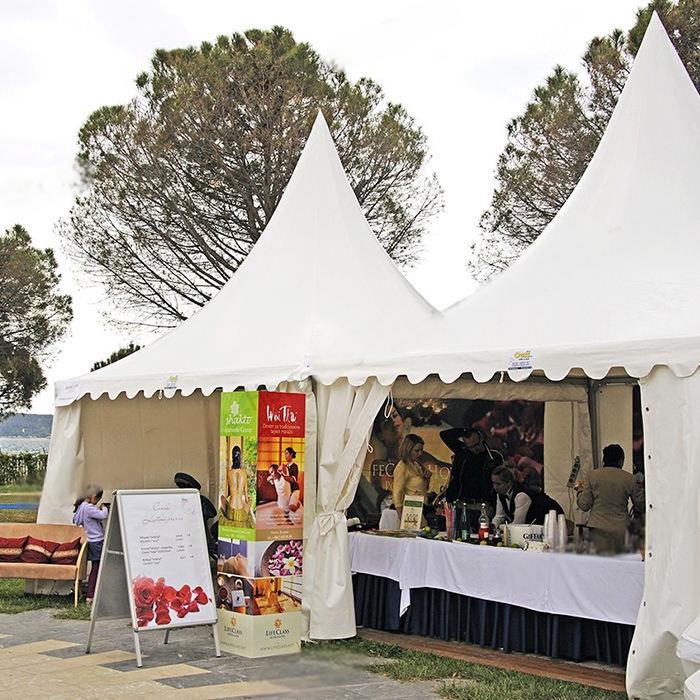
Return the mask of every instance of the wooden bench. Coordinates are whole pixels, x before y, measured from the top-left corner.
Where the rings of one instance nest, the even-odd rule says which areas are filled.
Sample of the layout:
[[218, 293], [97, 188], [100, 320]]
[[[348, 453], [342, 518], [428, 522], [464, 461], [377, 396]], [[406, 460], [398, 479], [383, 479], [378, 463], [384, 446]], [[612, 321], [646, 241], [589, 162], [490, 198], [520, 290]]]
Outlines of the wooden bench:
[[50, 563], [46, 564], [23, 562], [0, 562], [0, 578], [16, 578], [28, 580], [34, 580], [34, 593], [36, 594], [38, 580], [74, 580], [74, 606], [77, 607], [80, 589], [80, 583], [85, 577], [87, 562], [87, 539], [86, 534], [82, 527], [68, 524], [26, 523], [0, 523], [0, 537], [19, 538], [30, 536], [42, 540], [60, 543], [70, 542], [80, 537], [81, 544], [76, 564], [58, 564]]

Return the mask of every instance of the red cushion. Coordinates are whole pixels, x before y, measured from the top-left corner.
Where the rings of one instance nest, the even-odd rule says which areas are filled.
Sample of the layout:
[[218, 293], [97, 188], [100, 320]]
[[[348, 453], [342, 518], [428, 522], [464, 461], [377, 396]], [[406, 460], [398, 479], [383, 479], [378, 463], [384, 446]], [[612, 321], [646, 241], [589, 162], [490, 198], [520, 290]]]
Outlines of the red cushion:
[[19, 560], [23, 562], [44, 564], [42, 563], [50, 563], [51, 556], [54, 550], [59, 546], [58, 543], [42, 540], [29, 536]]
[[28, 538], [26, 536], [19, 538], [12, 538], [0, 537], [0, 562], [14, 562], [19, 561]]
[[[62, 564], [73, 565], [77, 563], [77, 561], [81, 545], [80, 538], [78, 538], [73, 541], [58, 544], [56, 548], [51, 555], [51, 564]], [[46, 543], [49, 544], [56, 544], [54, 543]]]

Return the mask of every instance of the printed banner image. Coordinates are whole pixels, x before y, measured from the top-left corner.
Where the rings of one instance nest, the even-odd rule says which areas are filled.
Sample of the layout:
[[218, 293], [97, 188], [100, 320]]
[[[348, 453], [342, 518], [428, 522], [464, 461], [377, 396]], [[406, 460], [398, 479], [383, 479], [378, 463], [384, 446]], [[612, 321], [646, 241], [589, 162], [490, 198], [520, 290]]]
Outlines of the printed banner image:
[[444, 434], [452, 429], [474, 428], [480, 432], [489, 448], [500, 453], [506, 465], [512, 468], [519, 482], [532, 490], [542, 489], [544, 464], [544, 403], [524, 400], [498, 401], [463, 399], [426, 398], [419, 399], [397, 399], [389, 416], [385, 416], [383, 407], [376, 416], [370, 439], [371, 450], [367, 452], [357, 493], [349, 513], [369, 523], [377, 522], [382, 509], [390, 505], [394, 498], [394, 470], [401, 460], [411, 459], [410, 449], [418, 443], [422, 446], [418, 464], [431, 473], [427, 494], [439, 494], [445, 490], [450, 479], [454, 451], [447, 443], [452, 441]]
[[301, 607], [302, 580], [300, 576], [284, 577], [252, 578], [241, 576], [218, 573], [216, 578], [217, 596], [217, 607], [222, 610], [253, 616], [268, 615], [300, 611]]
[[269, 577], [301, 575], [303, 571], [303, 540], [252, 541], [227, 539], [219, 539], [218, 546], [217, 572], [221, 573], [252, 577]]
[[226, 610], [243, 614], [254, 615], [254, 579], [241, 576], [229, 575], [218, 573], [216, 579], [217, 589], [217, 608]]
[[231, 392], [222, 394], [220, 421], [220, 504], [219, 532], [224, 538], [254, 539], [255, 535], [256, 479], [258, 443], [257, 436], [258, 410], [258, 395], [254, 392]]
[[258, 446], [258, 460], [256, 506], [256, 521], [257, 539], [274, 540], [300, 539], [302, 535], [304, 498], [304, 438], [259, 437]]
[[220, 489], [221, 493], [220, 504], [219, 532], [225, 537], [248, 539], [254, 537], [255, 525], [256, 484], [255, 480], [257, 455], [257, 440], [253, 438], [222, 436], [220, 440], [220, 456], [221, 472]]
[[218, 549], [217, 572], [245, 576], [254, 576], [254, 569], [252, 555], [256, 543], [252, 541], [231, 539], [225, 539], [219, 538], [218, 543]]
[[301, 611], [301, 577], [276, 577], [274, 578], [257, 578], [253, 580], [254, 590], [254, 596], [253, 615], [276, 615], [281, 613]]
[[264, 541], [255, 542], [255, 577], [280, 577], [300, 575], [303, 573], [303, 540], [291, 540], [285, 541], [278, 540], [270, 542]]

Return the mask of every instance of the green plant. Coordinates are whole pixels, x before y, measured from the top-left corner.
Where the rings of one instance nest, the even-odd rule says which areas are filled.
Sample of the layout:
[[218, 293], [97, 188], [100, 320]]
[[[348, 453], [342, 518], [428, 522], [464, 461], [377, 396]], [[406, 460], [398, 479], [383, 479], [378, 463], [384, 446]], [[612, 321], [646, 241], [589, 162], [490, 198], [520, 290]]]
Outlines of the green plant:
[[36, 453], [23, 451], [18, 453], [0, 453], [0, 485], [19, 483], [30, 484], [34, 486], [40, 486], [43, 482], [45, 475], [47, 465], [48, 457], [47, 453]]

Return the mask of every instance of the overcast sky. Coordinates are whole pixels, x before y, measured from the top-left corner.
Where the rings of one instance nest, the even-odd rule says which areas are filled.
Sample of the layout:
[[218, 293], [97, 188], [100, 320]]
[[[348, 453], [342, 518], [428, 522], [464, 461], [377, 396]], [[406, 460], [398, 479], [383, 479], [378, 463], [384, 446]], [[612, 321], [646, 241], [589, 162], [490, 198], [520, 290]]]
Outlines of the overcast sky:
[[[107, 303], [99, 290], [79, 286], [55, 231], [56, 222], [69, 211], [77, 183], [74, 165], [77, 132], [88, 115], [100, 105], [125, 103], [135, 95], [134, 78], [147, 67], [154, 49], [180, 47], [214, 39], [218, 35], [281, 24], [312, 45], [323, 57], [343, 67], [352, 80], [367, 75], [382, 85], [389, 100], [403, 104], [426, 132], [432, 156], [431, 164], [445, 191], [445, 209], [425, 240], [422, 257], [408, 277], [430, 301], [441, 308], [467, 295], [476, 286], [465, 271], [469, 245], [478, 234], [478, 218], [489, 202], [496, 160], [505, 143], [505, 124], [522, 109], [534, 89], [558, 62], [576, 70], [589, 39], [618, 27], [628, 30], [642, 1], [615, 0], [499, 0], [487, 3], [435, 1], [427, 2], [354, 1], [339, 12], [330, 2], [258, 0], [250, 3], [179, 0], [2, 0], [0, 7], [0, 95], [0, 226], [3, 230], [19, 222], [29, 230], [36, 245], [53, 247], [58, 255], [65, 290], [73, 296], [75, 320], [47, 374], [50, 383], [87, 372], [92, 364], [131, 340], [144, 341], [139, 335], [114, 331], [101, 317]], [[52, 412], [52, 386], [35, 398], [33, 412]]]

